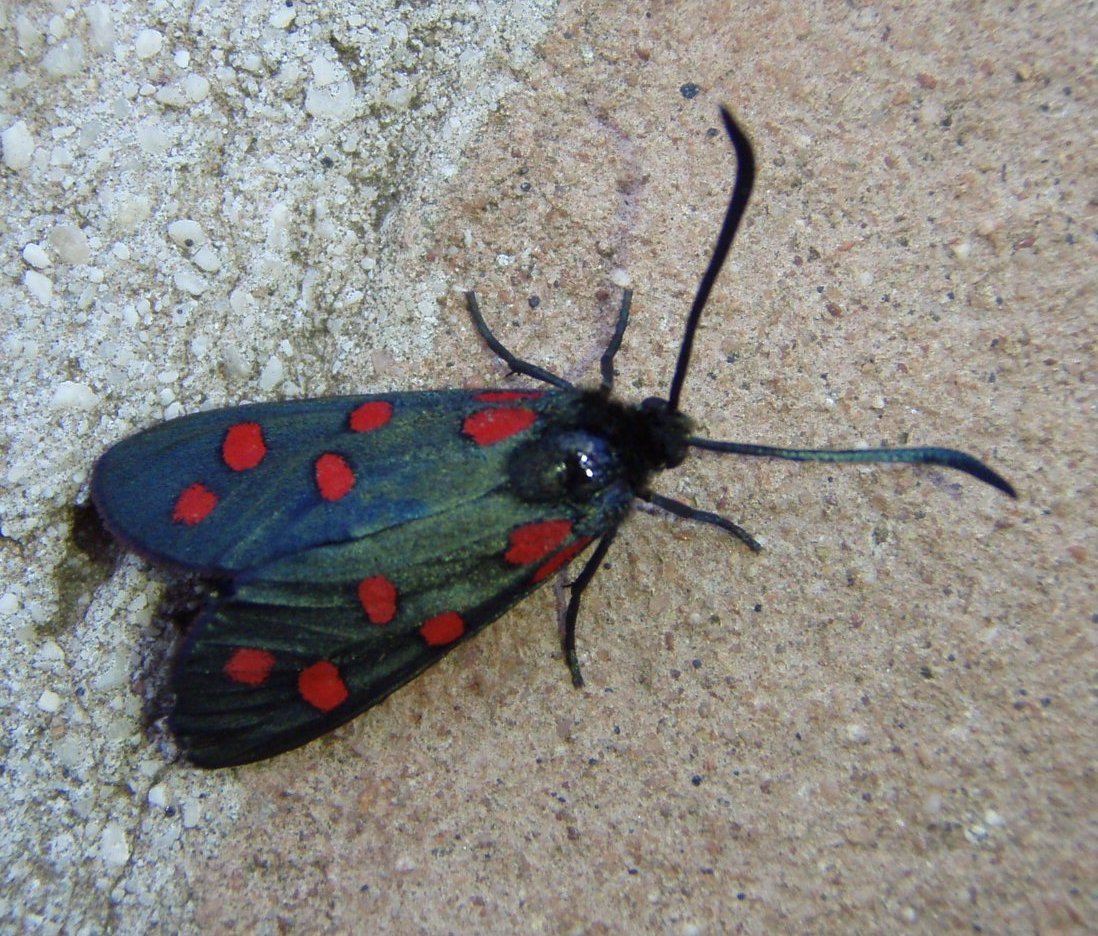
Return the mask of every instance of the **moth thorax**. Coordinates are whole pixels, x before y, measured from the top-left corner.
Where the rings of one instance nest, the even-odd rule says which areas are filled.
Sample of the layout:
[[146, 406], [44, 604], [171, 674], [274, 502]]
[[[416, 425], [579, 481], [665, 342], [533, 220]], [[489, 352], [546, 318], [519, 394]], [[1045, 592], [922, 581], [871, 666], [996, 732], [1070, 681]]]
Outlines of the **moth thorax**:
[[515, 450], [510, 459], [509, 471], [512, 488], [521, 499], [531, 502], [544, 502], [566, 500], [576, 503], [587, 503], [624, 475], [621, 459], [609, 441], [598, 433], [580, 429], [570, 429], [548, 433]]

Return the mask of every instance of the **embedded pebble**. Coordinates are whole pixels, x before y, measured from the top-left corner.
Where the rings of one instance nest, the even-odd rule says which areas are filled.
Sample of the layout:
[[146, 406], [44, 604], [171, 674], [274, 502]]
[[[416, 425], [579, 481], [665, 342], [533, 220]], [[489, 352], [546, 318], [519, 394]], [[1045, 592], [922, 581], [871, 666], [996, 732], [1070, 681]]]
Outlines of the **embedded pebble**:
[[114, 206], [114, 219], [123, 231], [131, 231], [150, 217], [151, 211], [151, 202], [147, 195], [120, 195]]
[[51, 620], [51, 609], [43, 603], [35, 601], [31, 601], [27, 603], [26, 610], [32, 621], [36, 624], [44, 624]]
[[175, 286], [182, 291], [194, 296], [199, 296], [207, 290], [208, 285], [204, 278], [190, 271], [180, 271], [175, 274], [173, 278]]
[[85, 384], [72, 381], [63, 381], [56, 388], [51, 399], [51, 408], [65, 410], [90, 410], [98, 404], [98, 396]]
[[289, 244], [289, 237], [292, 218], [289, 207], [283, 203], [278, 203], [272, 207], [268, 218], [266, 239], [268, 250], [278, 250], [286, 248]]
[[272, 356], [263, 368], [259, 380], [259, 385], [262, 390], [269, 391], [273, 389], [283, 380], [284, 374], [284, 369], [282, 363], [278, 357]]
[[407, 108], [411, 102], [414, 96], [414, 88], [408, 84], [394, 89], [387, 94], [385, 98], [385, 102], [390, 108], [401, 110]]
[[130, 848], [124, 830], [120, 824], [112, 822], [105, 826], [101, 837], [100, 848], [100, 856], [105, 864], [118, 867], [126, 864], [130, 857]]
[[54, 714], [60, 709], [63, 700], [58, 694], [50, 690], [45, 690], [41, 694], [37, 701], [37, 707], [42, 711], [50, 714]]
[[222, 350], [222, 359], [226, 368], [231, 376], [241, 379], [248, 377], [251, 372], [251, 367], [237, 347], [229, 345]]
[[182, 826], [186, 829], [195, 828], [201, 819], [201, 807], [196, 801], [188, 801], [182, 804], [181, 815]]
[[64, 661], [64, 651], [54, 640], [46, 640], [39, 648], [35, 657], [37, 662], [48, 663]]
[[277, 29], [287, 29], [293, 22], [296, 14], [292, 6], [285, 5], [277, 7], [270, 20], [270, 24]]
[[188, 99], [183, 88], [177, 85], [170, 85], [160, 88], [155, 95], [155, 101], [165, 107], [183, 108], [189, 103]]
[[311, 117], [328, 117], [338, 119], [348, 119], [353, 116], [355, 105], [355, 92], [353, 84], [349, 80], [323, 87], [312, 87], [307, 91], [305, 101], [305, 110]]
[[25, 271], [24, 276], [24, 283], [33, 297], [44, 304], [49, 302], [52, 296], [52, 280], [43, 274], [31, 269]]
[[68, 167], [74, 164], [75, 158], [72, 150], [65, 146], [56, 146], [51, 150], [50, 157], [50, 166]]
[[239, 64], [242, 69], [255, 75], [259, 75], [263, 73], [264, 69], [264, 60], [261, 54], [255, 52], [246, 54], [239, 60]]
[[965, 838], [971, 845], [980, 845], [988, 839], [989, 833], [986, 827], [977, 823], [966, 827], [963, 832]]
[[16, 47], [25, 58], [30, 58], [36, 55], [44, 40], [40, 28], [31, 18], [25, 15], [19, 15], [14, 20], [16, 43]]
[[139, 59], [146, 60], [158, 55], [164, 45], [164, 37], [159, 31], [152, 29], [142, 29], [135, 38], [134, 49]]
[[3, 148], [3, 161], [5, 166], [14, 171], [18, 171], [26, 168], [31, 164], [34, 148], [34, 141], [25, 122], [20, 120], [0, 133], [0, 142]]
[[88, 263], [91, 253], [86, 234], [76, 224], [64, 223], [55, 226], [51, 231], [48, 238], [50, 244], [64, 262], [76, 265]]
[[183, 90], [190, 102], [194, 103], [198, 103], [206, 99], [209, 93], [210, 87], [210, 82], [204, 77], [199, 75], [191, 74], [186, 77], [183, 82]]
[[319, 88], [325, 87], [345, 78], [345, 71], [334, 62], [326, 58], [321, 57], [312, 61], [312, 69], [315, 86]]
[[615, 267], [610, 274], [610, 279], [613, 284], [620, 288], [625, 288], [629, 286], [630, 282], [630, 277], [627, 271], [619, 267]]
[[81, 765], [85, 765], [89, 754], [87, 744], [80, 739], [71, 735], [61, 740], [54, 745], [53, 750], [61, 766], [74, 769]]
[[167, 229], [170, 239], [180, 246], [198, 246], [204, 244], [206, 239], [203, 229], [199, 223], [190, 219], [181, 219], [169, 223]]
[[202, 247], [196, 252], [192, 258], [193, 262], [201, 269], [206, 272], [213, 273], [218, 271], [221, 265], [217, 254], [207, 245]]
[[138, 126], [136, 132], [136, 138], [139, 145], [144, 152], [151, 155], [162, 155], [167, 152], [172, 143], [172, 136], [160, 125], [151, 119], [141, 122]]
[[852, 742], [860, 744], [867, 743], [870, 739], [869, 733], [862, 724], [852, 723], [847, 726], [846, 730], [847, 738]]
[[113, 48], [115, 36], [110, 8], [107, 4], [95, 3], [88, 6], [85, 10], [85, 14], [89, 27], [91, 43], [94, 50], [101, 53], [109, 52]]
[[59, 43], [51, 48], [42, 59], [42, 66], [47, 75], [54, 78], [63, 78], [75, 76], [79, 73], [84, 64], [85, 57], [83, 43], [78, 37], [71, 37]]
[[45, 250], [37, 244], [33, 243], [29, 243], [23, 248], [22, 255], [25, 262], [36, 269], [42, 269], [51, 265], [49, 257]]
[[951, 245], [952, 254], [959, 260], [968, 260], [971, 255], [972, 246], [971, 241], [963, 240]]
[[130, 676], [130, 669], [127, 660], [116, 655], [101, 663], [92, 681], [93, 686], [98, 690], [104, 692], [111, 692], [122, 688], [128, 683]]
[[51, 40], [55, 42], [64, 39], [68, 34], [68, 24], [64, 17], [55, 14], [50, 20], [47, 27], [47, 32]]

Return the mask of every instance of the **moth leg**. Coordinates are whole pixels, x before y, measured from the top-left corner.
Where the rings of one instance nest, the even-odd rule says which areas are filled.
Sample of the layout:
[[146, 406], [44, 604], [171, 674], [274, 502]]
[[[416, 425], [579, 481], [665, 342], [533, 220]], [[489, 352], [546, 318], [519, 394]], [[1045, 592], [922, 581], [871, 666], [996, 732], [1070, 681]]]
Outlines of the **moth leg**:
[[760, 552], [762, 547], [746, 530], [733, 522], [717, 514], [695, 508], [683, 503], [648, 491], [638, 495], [642, 499], [665, 511], [681, 518], [714, 526], [726, 531], [738, 539], [754, 552]]
[[614, 332], [601, 358], [600, 365], [602, 388], [608, 392], [612, 389], [614, 377], [613, 361], [620, 348], [629, 318], [633, 291], [627, 288], [623, 293], [618, 319]]
[[614, 527], [604, 534], [579, 575], [570, 585], [571, 595], [567, 606], [562, 637], [562, 647], [565, 661], [571, 673], [573, 684], [576, 688], [582, 687], [584, 683], [576, 652], [576, 628], [581, 598], [584, 590], [593, 578], [604, 559], [617, 533], [618, 528]]
[[563, 389], [573, 389], [573, 384], [564, 379], [540, 367], [517, 357], [495, 337], [482, 316], [475, 293], [471, 290], [464, 293], [469, 311], [476, 329], [489, 347], [510, 369], [512, 373], [529, 377]]

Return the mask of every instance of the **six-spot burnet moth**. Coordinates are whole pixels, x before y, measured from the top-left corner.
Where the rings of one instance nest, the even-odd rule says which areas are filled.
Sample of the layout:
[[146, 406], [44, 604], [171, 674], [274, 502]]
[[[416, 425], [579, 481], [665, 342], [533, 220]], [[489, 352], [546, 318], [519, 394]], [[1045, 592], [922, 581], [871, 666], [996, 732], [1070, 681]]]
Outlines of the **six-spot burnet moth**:
[[1014, 497], [1010, 483], [967, 453], [941, 448], [834, 450], [786, 449], [698, 438], [678, 408], [699, 319], [744, 214], [756, 171], [751, 145], [728, 112], [721, 117], [738, 159], [738, 171], [723, 226], [689, 314], [668, 397], [628, 405], [612, 398], [613, 364], [627, 324], [632, 293], [625, 291], [614, 334], [601, 360], [601, 386], [588, 391], [511, 354], [488, 329], [472, 291], [465, 298], [479, 335], [512, 370], [552, 388], [390, 393], [241, 406], [189, 415], [143, 431], [115, 445], [97, 461], [91, 483], [93, 500], [110, 533], [149, 561], [208, 579], [212, 590], [174, 665], [171, 726], [190, 760], [207, 767], [245, 764], [300, 746], [373, 706], [546, 581], [592, 544], [597, 544], [570, 588], [563, 629], [563, 653], [576, 686], [583, 684], [574, 643], [580, 601], [636, 498], [672, 514], [719, 527], [757, 551], [755, 539], [730, 520], [662, 496], [648, 486], [655, 473], [681, 465], [691, 449], [805, 461], [918, 463], [959, 469]]

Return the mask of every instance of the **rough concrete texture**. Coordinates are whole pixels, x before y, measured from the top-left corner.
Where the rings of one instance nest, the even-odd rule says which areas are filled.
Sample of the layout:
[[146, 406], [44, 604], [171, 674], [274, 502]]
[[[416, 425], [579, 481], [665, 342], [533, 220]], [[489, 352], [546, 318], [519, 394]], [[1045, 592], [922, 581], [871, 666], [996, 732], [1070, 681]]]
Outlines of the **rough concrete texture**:
[[[0, 479], [3, 756], [0, 927], [10, 931], [791, 932], [1072, 932], [1098, 920], [1095, 742], [1095, 201], [1095, 9], [1079, 4], [676, 3], [191, 5], [23, 3], [0, 9], [0, 324], [4, 462]], [[553, 594], [547, 588], [379, 707], [322, 741], [258, 766], [207, 774], [183, 765], [142, 709], [175, 635], [154, 612], [166, 578], [130, 556], [112, 571], [92, 564], [70, 541], [70, 521], [96, 453], [134, 428], [204, 406], [323, 393], [509, 382], [471, 331], [458, 289], [476, 285], [489, 318], [516, 351], [572, 378], [591, 379], [625, 279], [635, 287], [634, 319], [618, 362], [623, 395], [665, 392], [686, 309], [723, 213], [734, 161], [716, 127], [718, 103], [733, 106], [758, 148], [760, 178], [748, 221], [709, 306], [685, 400], [706, 435], [780, 444], [954, 444], [989, 460], [1020, 488], [1019, 502], [941, 470], [795, 466], [699, 456], [657, 482], [659, 491], [732, 516], [765, 540], [757, 557], [706, 529], [647, 514], [632, 517], [588, 596], [579, 638], [588, 687], [574, 691], [559, 660]]]

